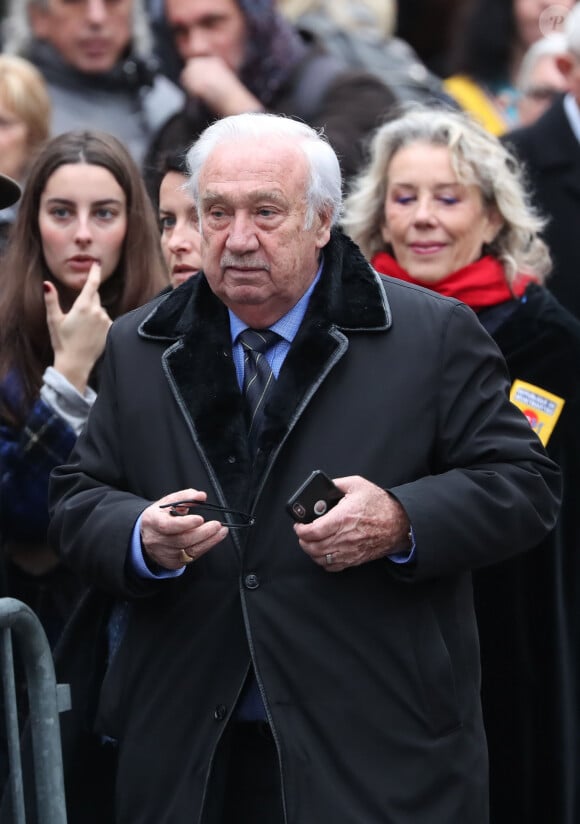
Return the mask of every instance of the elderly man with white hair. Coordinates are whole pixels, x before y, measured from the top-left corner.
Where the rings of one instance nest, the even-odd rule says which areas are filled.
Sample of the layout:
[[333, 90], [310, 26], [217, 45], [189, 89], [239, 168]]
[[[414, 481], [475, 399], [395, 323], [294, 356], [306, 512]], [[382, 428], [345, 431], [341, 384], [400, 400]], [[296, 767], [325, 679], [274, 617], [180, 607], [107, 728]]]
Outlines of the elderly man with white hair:
[[568, 90], [568, 83], [558, 64], [559, 58], [567, 52], [565, 35], [557, 31], [535, 42], [527, 51], [522, 61], [516, 83], [520, 96], [518, 102], [518, 117], [520, 126], [529, 126], [560, 96]]

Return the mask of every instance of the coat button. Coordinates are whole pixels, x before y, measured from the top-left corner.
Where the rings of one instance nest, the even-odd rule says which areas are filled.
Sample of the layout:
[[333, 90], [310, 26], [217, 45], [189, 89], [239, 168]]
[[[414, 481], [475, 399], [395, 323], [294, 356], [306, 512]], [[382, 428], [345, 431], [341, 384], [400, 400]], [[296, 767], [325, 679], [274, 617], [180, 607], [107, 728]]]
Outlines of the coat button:
[[216, 721], [220, 721], [224, 720], [227, 714], [227, 710], [226, 706], [222, 704], [218, 704], [215, 708], [214, 713], [214, 718]]
[[245, 576], [244, 583], [246, 588], [252, 590], [258, 588], [260, 584], [258, 576], [252, 573]]
[[237, 460], [235, 455], [230, 455], [227, 457], [227, 461], [229, 464], [233, 464], [236, 463], [236, 459]]

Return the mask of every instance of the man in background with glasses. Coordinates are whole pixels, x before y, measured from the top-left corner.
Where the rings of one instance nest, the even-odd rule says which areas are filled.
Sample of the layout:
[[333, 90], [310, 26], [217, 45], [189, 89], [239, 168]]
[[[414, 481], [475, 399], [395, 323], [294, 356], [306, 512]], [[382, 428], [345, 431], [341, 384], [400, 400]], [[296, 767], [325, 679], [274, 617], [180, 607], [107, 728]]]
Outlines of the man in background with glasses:
[[[51, 540], [94, 588], [112, 594], [116, 604], [107, 622], [108, 654], [92, 715], [81, 706], [82, 721], [118, 752], [112, 819], [119, 824], [353, 824], [487, 824], [487, 761], [479, 694], [479, 659], [469, 570], [530, 548], [553, 525], [558, 511], [559, 475], [523, 416], [508, 400], [508, 384], [500, 353], [471, 311], [462, 304], [378, 275], [336, 225], [341, 209], [341, 178], [337, 156], [325, 139], [303, 123], [272, 115], [246, 114], [221, 119], [208, 128], [188, 153], [191, 193], [200, 215], [203, 272], [116, 323], [110, 333], [99, 396], [69, 463], [53, 473]], [[294, 523], [285, 508], [294, 492], [314, 469], [324, 469], [338, 487], [337, 505], [311, 523]], [[75, 793], [87, 784], [77, 756]], [[87, 824], [87, 796], [77, 818]]]

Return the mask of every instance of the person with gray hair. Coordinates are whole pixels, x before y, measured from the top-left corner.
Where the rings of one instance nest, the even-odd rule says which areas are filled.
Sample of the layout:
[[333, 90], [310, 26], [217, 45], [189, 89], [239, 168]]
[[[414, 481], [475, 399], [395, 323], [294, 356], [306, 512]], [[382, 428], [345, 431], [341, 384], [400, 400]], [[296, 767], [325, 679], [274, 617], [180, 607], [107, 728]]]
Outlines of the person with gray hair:
[[528, 49], [522, 61], [516, 84], [519, 93], [518, 108], [518, 119], [520, 127], [527, 126], [534, 122], [560, 95], [567, 91], [568, 85], [564, 76], [558, 66], [558, 58], [566, 52], [566, 39], [562, 33], [557, 32], [546, 36], [536, 42]]
[[52, 134], [82, 128], [96, 128], [107, 131], [123, 141], [139, 165], [153, 134], [183, 105], [184, 95], [177, 86], [159, 72], [153, 57], [151, 35], [143, 0], [117, 0], [114, 4], [104, 0], [83, 0], [73, 3], [62, 0], [12, 0], [3, 27], [3, 46], [5, 52], [26, 57], [40, 70], [47, 82], [52, 102]]
[[580, 576], [580, 520], [577, 503], [580, 474], [580, 322], [560, 304], [543, 285], [551, 267], [548, 250], [540, 235], [545, 223], [531, 206], [520, 168], [503, 144], [465, 113], [418, 108], [409, 110], [379, 129], [372, 140], [370, 163], [357, 179], [346, 202], [343, 225], [379, 272], [464, 302], [473, 309], [504, 355], [511, 379], [510, 395], [563, 471], [563, 504], [555, 530], [527, 553], [474, 573], [475, 603], [481, 642], [483, 715], [489, 746], [491, 819], [496, 824], [561, 822], [578, 820], [573, 791], [580, 748], [579, 669], [580, 625], [576, 618]]
[[[70, 461], [52, 474], [50, 540], [92, 587], [92, 598], [114, 599], [104, 679], [89, 710], [77, 707], [84, 724], [98, 706], [92, 729], [116, 748], [116, 809], [102, 821], [225, 824], [352, 824], [487, 824], [487, 763], [479, 694], [478, 642], [471, 593], [471, 569], [523, 550], [552, 527], [558, 510], [559, 472], [521, 414], [509, 401], [502, 359], [491, 340], [466, 306], [377, 275], [335, 223], [339, 212], [341, 180], [338, 158], [323, 136], [301, 122], [272, 114], [248, 113], [219, 119], [204, 132], [188, 154], [192, 193], [200, 214], [202, 271], [179, 287], [112, 325], [98, 398]], [[87, 615], [71, 665], [91, 677], [82, 660], [104, 647]], [[86, 824], [87, 797], [79, 819]]]
[[503, 137], [503, 141], [509, 146], [526, 169], [534, 201], [549, 219], [543, 234], [552, 254], [553, 270], [547, 286], [563, 305], [580, 319], [580, 249], [576, 240], [576, 227], [580, 219], [580, 4], [575, 4], [567, 15], [564, 26], [565, 52], [556, 58], [557, 66], [563, 75], [568, 88], [567, 93], [559, 96], [547, 110], [532, 125], [512, 131]]

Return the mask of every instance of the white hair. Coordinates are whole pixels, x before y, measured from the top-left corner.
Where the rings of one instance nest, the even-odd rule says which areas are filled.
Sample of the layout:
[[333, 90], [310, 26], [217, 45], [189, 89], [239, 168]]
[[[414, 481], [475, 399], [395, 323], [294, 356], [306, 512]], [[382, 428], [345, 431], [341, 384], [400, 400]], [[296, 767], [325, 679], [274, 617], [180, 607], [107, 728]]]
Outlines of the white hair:
[[251, 139], [255, 141], [257, 153], [270, 139], [283, 139], [300, 148], [304, 154], [307, 161], [309, 174], [305, 228], [311, 228], [316, 214], [330, 213], [333, 226], [339, 220], [342, 203], [342, 184], [340, 167], [336, 154], [322, 133], [315, 130], [306, 124], [280, 115], [261, 113], [244, 113], [223, 118], [215, 122], [205, 130], [189, 150], [186, 159], [190, 177], [190, 192], [199, 209], [199, 181], [201, 170], [214, 149], [224, 143]]
[[580, 58], [580, 6], [577, 2], [568, 13], [564, 25], [564, 34], [568, 51], [575, 57]]
[[526, 52], [522, 60], [516, 83], [518, 89], [525, 91], [529, 84], [534, 70], [539, 61], [545, 57], [555, 57], [566, 53], [567, 49], [567, 44], [565, 35], [559, 32], [555, 32], [538, 40], [531, 45]]
[[[50, 0], [11, 0], [2, 26], [3, 51], [8, 54], [25, 55], [34, 37], [29, 18], [29, 7], [34, 6], [45, 9], [49, 7]], [[145, 0], [133, 0], [133, 11], [132, 42], [134, 55], [143, 59], [151, 57], [153, 41], [145, 5]]]

